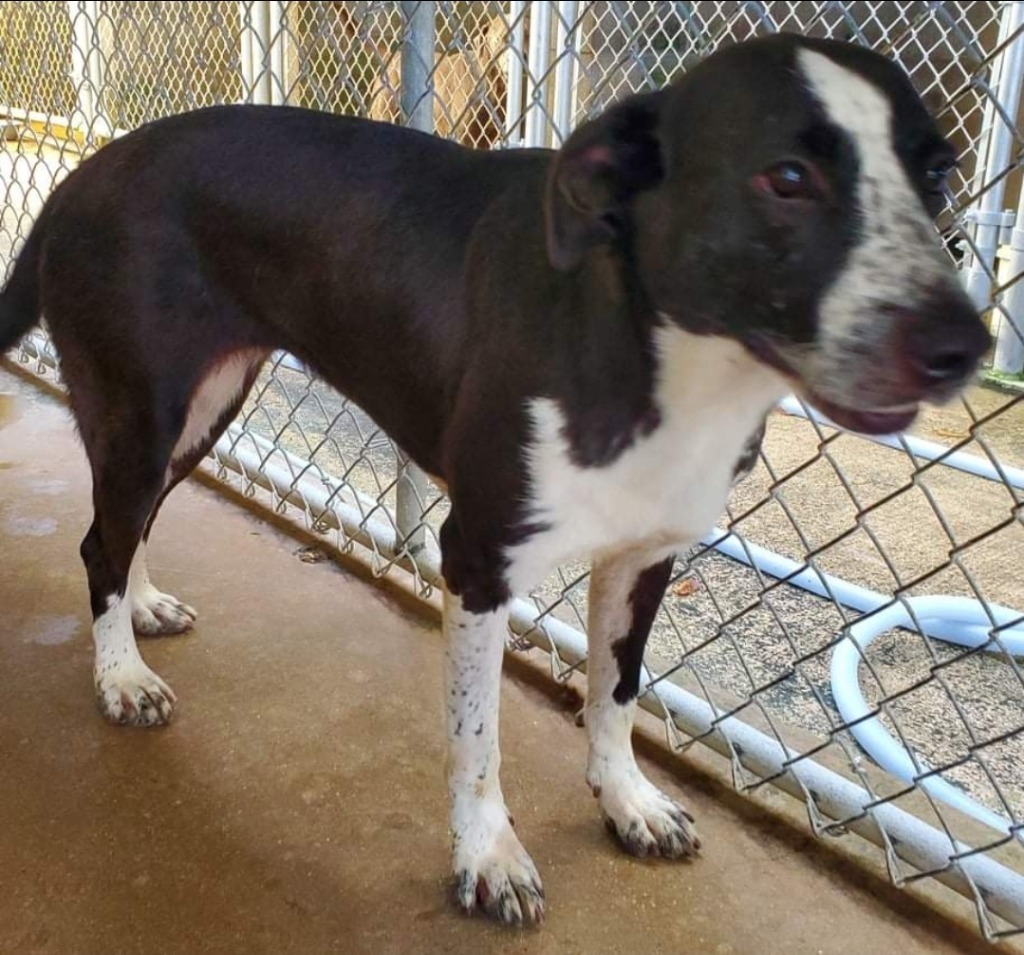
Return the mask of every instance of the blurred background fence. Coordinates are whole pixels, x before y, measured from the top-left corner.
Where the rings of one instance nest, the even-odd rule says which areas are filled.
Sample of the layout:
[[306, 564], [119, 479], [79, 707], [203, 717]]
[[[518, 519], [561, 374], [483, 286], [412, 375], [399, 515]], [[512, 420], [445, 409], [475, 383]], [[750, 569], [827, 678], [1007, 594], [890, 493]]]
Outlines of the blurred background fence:
[[[160, 116], [226, 101], [290, 104], [407, 124], [480, 148], [558, 145], [576, 124], [627, 92], [660, 86], [723, 44], [779, 30], [845, 39], [875, 48], [903, 65], [962, 157], [938, 229], [998, 341], [981, 382], [953, 406], [929, 410], [911, 435], [873, 441], [841, 432], [791, 397], [773, 414], [758, 468], [734, 493], [720, 526], [680, 561], [650, 644], [641, 703], [664, 724], [667, 744], [679, 753], [704, 743], [729, 759], [736, 788], [751, 793], [770, 783], [803, 801], [814, 832], [832, 837], [855, 833], [880, 847], [894, 883], [933, 878], [969, 898], [989, 939], [1024, 931], [1024, 281], [1024, 196], [1021, 189], [1024, 4], [991, 2], [237, 2], [20, 2], [0, 2], [0, 264], [5, 275], [45, 197], [67, 172], [113, 137]], [[378, 574], [410, 574], [424, 596], [440, 583], [437, 533], [448, 504], [360, 409], [323, 385], [287, 354], [267, 364], [244, 410], [205, 466], [242, 492], [304, 523], [333, 546], [364, 557]], [[553, 678], [566, 681], [585, 666], [586, 567], [570, 565], [515, 605], [510, 650], [548, 653]], [[43, 375], [60, 374], [45, 332], [27, 337], [16, 357]]]

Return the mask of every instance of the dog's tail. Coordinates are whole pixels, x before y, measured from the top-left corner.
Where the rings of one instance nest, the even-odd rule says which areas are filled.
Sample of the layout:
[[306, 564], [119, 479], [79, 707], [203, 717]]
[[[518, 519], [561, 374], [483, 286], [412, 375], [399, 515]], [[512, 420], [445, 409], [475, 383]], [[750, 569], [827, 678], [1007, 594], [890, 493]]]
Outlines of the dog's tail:
[[0, 355], [22, 338], [41, 318], [39, 278], [44, 215], [39, 217], [19, 255], [10, 278], [0, 293]]

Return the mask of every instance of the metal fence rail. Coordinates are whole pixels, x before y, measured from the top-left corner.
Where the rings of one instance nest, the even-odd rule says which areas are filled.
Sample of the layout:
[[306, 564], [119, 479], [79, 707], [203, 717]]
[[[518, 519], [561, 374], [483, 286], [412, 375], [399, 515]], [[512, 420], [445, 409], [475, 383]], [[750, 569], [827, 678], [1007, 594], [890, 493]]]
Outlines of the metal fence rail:
[[[770, 782], [804, 802], [814, 832], [836, 836], [852, 831], [881, 846], [894, 882], [937, 879], [972, 900], [987, 938], [1024, 931], [1024, 346], [1024, 191], [1021, 187], [1024, 4], [991, 2], [490, 2], [74, 2], [0, 2], [0, 262], [8, 267], [45, 197], [64, 174], [110, 138], [158, 116], [218, 102], [290, 103], [402, 122], [480, 147], [557, 146], [574, 125], [626, 92], [660, 85], [724, 43], [779, 29], [847, 39], [881, 50], [903, 65], [962, 155], [940, 226], [972, 297], [987, 311], [997, 342], [986, 386], [973, 388], [957, 405], [927, 412], [914, 435], [877, 443], [841, 432], [791, 398], [772, 416], [759, 467], [734, 493], [722, 526], [681, 559], [650, 643], [642, 704], [662, 721], [673, 750], [703, 742], [729, 758], [738, 790], [752, 791]], [[423, 594], [440, 583], [437, 534], [448, 504], [358, 408], [314, 379], [289, 355], [276, 355], [208, 465], [226, 481], [367, 559], [377, 573], [411, 572]], [[511, 647], [547, 651], [555, 679], [566, 679], [585, 666], [586, 568], [570, 565], [515, 606]], [[43, 334], [26, 339], [20, 357], [46, 373], [57, 365]]]

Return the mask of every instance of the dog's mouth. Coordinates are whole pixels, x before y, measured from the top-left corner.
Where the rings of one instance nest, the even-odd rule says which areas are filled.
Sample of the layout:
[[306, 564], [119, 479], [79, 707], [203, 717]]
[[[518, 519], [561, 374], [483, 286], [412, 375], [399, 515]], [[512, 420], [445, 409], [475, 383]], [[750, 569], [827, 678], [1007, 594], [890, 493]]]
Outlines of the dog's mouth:
[[831, 421], [844, 429], [871, 436], [888, 435], [906, 430], [914, 421], [919, 411], [919, 402], [913, 402], [884, 407], [854, 408], [837, 403], [825, 397], [809, 386], [800, 374], [779, 351], [772, 341], [762, 335], [751, 335], [744, 339], [743, 344], [754, 357], [778, 371], [792, 383], [800, 396]]
[[920, 408], [916, 403], [881, 409], [853, 409], [842, 406], [821, 397], [805, 387], [801, 387], [802, 396], [819, 411], [836, 424], [845, 429], [867, 435], [873, 436], [886, 435], [904, 431], [913, 423]]

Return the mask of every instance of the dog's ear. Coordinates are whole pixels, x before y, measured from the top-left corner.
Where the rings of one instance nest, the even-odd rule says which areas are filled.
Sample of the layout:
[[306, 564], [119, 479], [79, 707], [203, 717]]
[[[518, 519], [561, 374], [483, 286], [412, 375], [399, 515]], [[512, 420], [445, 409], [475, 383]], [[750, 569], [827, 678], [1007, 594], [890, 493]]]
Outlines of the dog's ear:
[[630, 98], [612, 107], [599, 117], [576, 130], [554, 157], [548, 176], [545, 201], [546, 235], [549, 261], [557, 270], [568, 271], [578, 266], [589, 247], [612, 241], [628, 226], [628, 203], [638, 193], [655, 187], [665, 178], [662, 147], [657, 130], [662, 97], [660, 93], [650, 93]]

